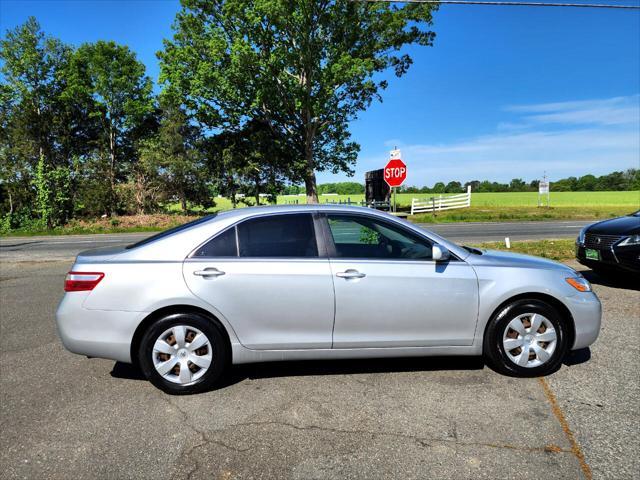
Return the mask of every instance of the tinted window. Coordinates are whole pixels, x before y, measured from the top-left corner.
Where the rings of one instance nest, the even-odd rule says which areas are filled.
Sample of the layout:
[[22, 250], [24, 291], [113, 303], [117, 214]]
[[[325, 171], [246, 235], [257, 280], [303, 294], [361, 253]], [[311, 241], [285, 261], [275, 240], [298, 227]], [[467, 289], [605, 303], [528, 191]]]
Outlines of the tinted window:
[[236, 232], [235, 227], [233, 227], [216, 236], [198, 250], [194, 255], [194, 257], [236, 257], [237, 255]]
[[329, 226], [335, 246], [337, 257], [346, 258], [402, 259], [428, 260], [432, 258], [432, 245], [428, 240], [408, 231], [385, 222], [381, 222], [371, 218], [362, 216], [336, 215], [328, 215]]
[[310, 214], [290, 214], [284, 215], [270, 216], [248, 220], [238, 225], [239, 252], [241, 257], [318, 257], [318, 250], [314, 230], [313, 219]]

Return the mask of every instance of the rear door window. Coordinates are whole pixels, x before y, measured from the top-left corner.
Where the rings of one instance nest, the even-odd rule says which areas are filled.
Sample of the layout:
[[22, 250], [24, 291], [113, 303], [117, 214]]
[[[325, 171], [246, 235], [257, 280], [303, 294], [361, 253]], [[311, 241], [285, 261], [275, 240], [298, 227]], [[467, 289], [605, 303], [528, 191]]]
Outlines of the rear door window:
[[318, 257], [318, 246], [316, 240], [313, 218], [311, 214], [288, 214], [284, 215], [273, 215], [246, 220], [237, 226], [238, 231], [239, 253], [240, 257], [282, 257], [309, 258]]
[[193, 257], [237, 257], [236, 228], [232, 227], [216, 236], [196, 251]]

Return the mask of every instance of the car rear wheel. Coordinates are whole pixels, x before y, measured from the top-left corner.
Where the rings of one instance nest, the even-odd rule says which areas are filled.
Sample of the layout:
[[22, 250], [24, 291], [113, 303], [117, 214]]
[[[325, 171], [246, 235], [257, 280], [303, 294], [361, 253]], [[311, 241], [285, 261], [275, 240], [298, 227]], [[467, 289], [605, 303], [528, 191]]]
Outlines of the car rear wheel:
[[484, 354], [494, 368], [502, 373], [513, 376], [530, 377], [545, 375], [556, 370], [562, 361], [567, 349], [567, 325], [556, 309], [547, 303], [537, 300], [517, 300], [503, 308], [488, 323], [484, 341]]
[[169, 394], [191, 394], [208, 390], [218, 381], [228, 365], [228, 346], [220, 327], [212, 320], [202, 315], [194, 313], [168, 315], [153, 323], [143, 335], [139, 349], [138, 357], [141, 368], [146, 376], [155, 386]]

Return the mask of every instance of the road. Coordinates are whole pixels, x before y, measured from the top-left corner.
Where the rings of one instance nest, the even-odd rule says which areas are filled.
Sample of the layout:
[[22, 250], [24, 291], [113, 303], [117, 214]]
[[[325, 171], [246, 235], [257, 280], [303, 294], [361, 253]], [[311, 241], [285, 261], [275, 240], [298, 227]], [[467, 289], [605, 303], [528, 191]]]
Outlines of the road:
[[[525, 222], [501, 223], [497, 222], [477, 223], [422, 224], [422, 226], [458, 243], [475, 243], [489, 241], [503, 241], [506, 236], [513, 240], [525, 240], [571, 238], [575, 238], [582, 227], [593, 222], [575, 221], [549, 221], [547, 222]], [[137, 233], [135, 234], [111, 234], [29, 237], [10, 237], [0, 239], [0, 261], [7, 260], [15, 261], [19, 260], [26, 261], [49, 260], [71, 258], [81, 251], [86, 249], [132, 243], [147, 237], [151, 233]]]
[[2, 262], [0, 276], [0, 477], [4, 479], [164, 478], [187, 479], [285, 478], [300, 479], [324, 478], [553, 479], [633, 479], [640, 470], [640, 380], [635, 359], [640, 357], [640, 293], [631, 286], [609, 284], [586, 272], [603, 302], [604, 313], [602, 334], [590, 351], [584, 350], [569, 357], [560, 370], [544, 380], [507, 378], [492, 371], [478, 358], [440, 358], [258, 364], [235, 367], [221, 388], [191, 397], [172, 397], [164, 394], [142, 379], [139, 370], [104, 359], [88, 359], [65, 351], [56, 335], [53, 317], [70, 259], [62, 261]]

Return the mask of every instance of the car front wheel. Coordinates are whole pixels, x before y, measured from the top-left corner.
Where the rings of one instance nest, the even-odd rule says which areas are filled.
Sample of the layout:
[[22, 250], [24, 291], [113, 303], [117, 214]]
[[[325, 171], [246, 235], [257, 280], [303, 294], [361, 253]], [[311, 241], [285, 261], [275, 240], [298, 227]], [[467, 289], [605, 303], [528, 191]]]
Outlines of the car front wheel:
[[484, 340], [484, 350], [485, 356], [496, 370], [511, 376], [531, 377], [545, 375], [556, 370], [562, 361], [567, 349], [567, 325], [556, 309], [544, 302], [537, 300], [516, 300], [501, 310], [489, 321]]
[[228, 363], [228, 347], [220, 328], [210, 319], [197, 313], [170, 314], [153, 323], [143, 336], [140, 345], [138, 356], [140, 366], [145, 375], [155, 386], [169, 394], [191, 394], [208, 390], [219, 380]]

